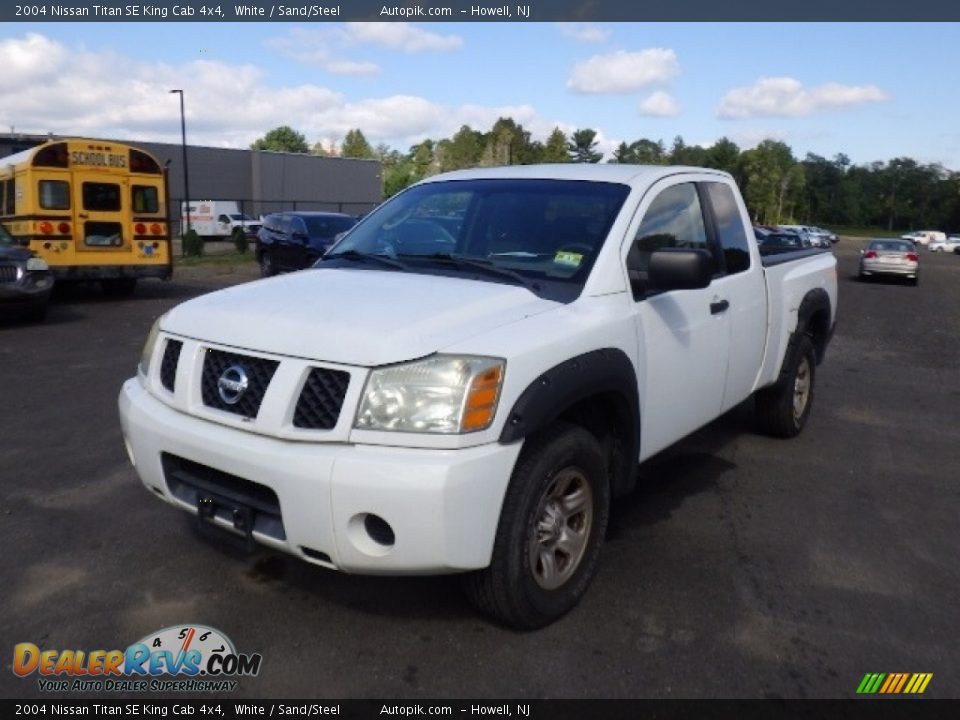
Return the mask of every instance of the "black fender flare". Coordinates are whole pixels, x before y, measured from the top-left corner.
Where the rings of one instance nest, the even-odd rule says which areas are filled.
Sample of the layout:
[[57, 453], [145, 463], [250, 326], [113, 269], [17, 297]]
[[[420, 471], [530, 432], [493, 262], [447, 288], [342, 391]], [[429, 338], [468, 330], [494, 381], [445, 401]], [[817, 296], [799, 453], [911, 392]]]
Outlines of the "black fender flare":
[[498, 442], [505, 444], [511, 443], [533, 435], [547, 427], [573, 406], [592, 397], [604, 395], [618, 397], [613, 421], [629, 426], [625, 440], [626, 466], [612, 478], [614, 495], [631, 489], [640, 446], [641, 424], [637, 374], [633, 364], [625, 352], [616, 348], [603, 348], [573, 357], [552, 367], [539, 375], [520, 395], [510, 410]]
[[[813, 337], [818, 364], [823, 360], [828, 342], [832, 334], [833, 328], [829, 320], [831, 316], [831, 303], [828, 293], [822, 288], [813, 288], [806, 293], [798, 309], [798, 319], [796, 328], [789, 341], [790, 346], [794, 344], [800, 334], [811, 334]], [[826, 327], [817, 328], [812, 325], [812, 319], [818, 312], [825, 312], [828, 319]]]

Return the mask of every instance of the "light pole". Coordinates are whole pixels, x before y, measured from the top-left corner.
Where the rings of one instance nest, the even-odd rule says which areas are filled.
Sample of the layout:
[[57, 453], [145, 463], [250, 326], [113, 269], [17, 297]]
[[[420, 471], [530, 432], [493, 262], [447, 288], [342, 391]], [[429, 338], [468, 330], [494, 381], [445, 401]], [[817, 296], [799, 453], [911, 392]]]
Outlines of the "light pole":
[[189, 180], [185, 123], [184, 98], [184, 92], [181, 88], [168, 91], [172, 94], [174, 93], [179, 94], [180, 98], [181, 129], [182, 135], [182, 152], [185, 204], [186, 212], [186, 228], [188, 233], [191, 229], [191, 212], [190, 203]]

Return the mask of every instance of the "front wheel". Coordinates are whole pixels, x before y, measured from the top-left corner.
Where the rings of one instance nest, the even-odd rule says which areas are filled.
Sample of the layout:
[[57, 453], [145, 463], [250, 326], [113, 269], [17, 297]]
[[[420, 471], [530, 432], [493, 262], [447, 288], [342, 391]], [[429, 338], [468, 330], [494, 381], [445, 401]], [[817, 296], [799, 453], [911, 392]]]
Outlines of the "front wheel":
[[578, 426], [559, 423], [528, 442], [521, 454], [506, 492], [489, 568], [464, 576], [464, 587], [472, 603], [482, 612], [509, 626], [519, 629], [536, 629], [557, 620], [573, 608], [585, 592], [595, 573], [608, 520], [610, 492], [605, 463], [599, 443], [590, 433]]
[[267, 249], [261, 251], [259, 260], [260, 272], [262, 277], [269, 277], [275, 275], [277, 272], [276, 266], [273, 260], [271, 250]]
[[812, 340], [809, 335], [803, 334], [788, 346], [782, 370], [778, 381], [772, 386], [759, 391], [755, 397], [757, 419], [761, 431], [772, 436], [786, 438], [794, 437], [802, 431], [810, 414], [814, 396], [814, 385], [816, 370], [816, 355]]

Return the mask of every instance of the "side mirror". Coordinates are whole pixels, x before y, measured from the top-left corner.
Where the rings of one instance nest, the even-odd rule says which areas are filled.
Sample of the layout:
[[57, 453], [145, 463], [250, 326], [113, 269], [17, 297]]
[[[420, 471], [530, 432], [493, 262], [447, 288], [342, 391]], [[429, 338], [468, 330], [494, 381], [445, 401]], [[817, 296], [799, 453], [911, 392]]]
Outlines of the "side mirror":
[[689, 289], [701, 289], [709, 286], [713, 276], [713, 258], [710, 252], [704, 249], [664, 248], [651, 253], [648, 264], [646, 285], [649, 290], [663, 291]]

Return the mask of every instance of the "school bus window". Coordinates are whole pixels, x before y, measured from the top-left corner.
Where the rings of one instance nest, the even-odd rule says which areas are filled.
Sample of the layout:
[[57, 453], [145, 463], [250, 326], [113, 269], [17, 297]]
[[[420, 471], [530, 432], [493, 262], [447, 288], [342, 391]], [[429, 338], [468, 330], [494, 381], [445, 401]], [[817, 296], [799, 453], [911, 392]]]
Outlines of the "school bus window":
[[42, 209], [66, 210], [70, 208], [69, 188], [69, 183], [64, 181], [39, 180], [39, 185], [40, 205]]
[[132, 188], [132, 204], [134, 213], [155, 213], [159, 211], [158, 192], [157, 187], [134, 185]]
[[100, 211], [119, 211], [121, 206], [120, 199], [120, 185], [104, 183], [83, 182], [82, 187], [83, 205], [85, 210]]
[[14, 215], [16, 211], [15, 208], [15, 184], [12, 178], [3, 182], [5, 189], [4, 196], [3, 215]]

